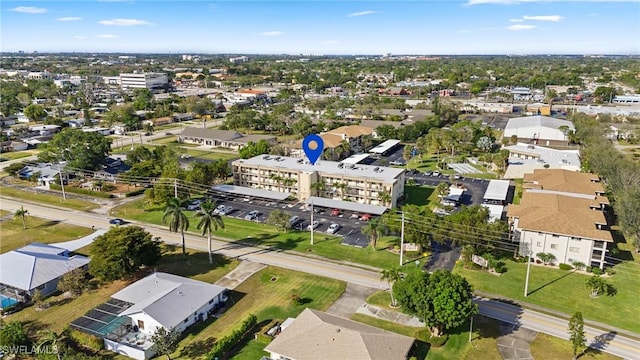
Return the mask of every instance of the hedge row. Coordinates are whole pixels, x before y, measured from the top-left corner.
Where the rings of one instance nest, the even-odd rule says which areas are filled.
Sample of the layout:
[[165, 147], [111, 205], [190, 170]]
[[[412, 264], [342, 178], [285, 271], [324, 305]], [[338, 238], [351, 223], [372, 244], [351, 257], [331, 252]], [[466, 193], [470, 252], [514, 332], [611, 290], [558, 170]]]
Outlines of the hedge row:
[[251, 330], [257, 323], [257, 318], [255, 315], [251, 314], [244, 320], [239, 329], [234, 330], [231, 334], [220, 339], [215, 343], [212, 349], [208, 352], [207, 357], [208, 360], [211, 360], [223, 358], [223, 355], [239, 342], [240, 342], [247, 332]]
[[[114, 197], [112, 194], [108, 193], [100, 192], [84, 189], [72, 187], [65, 187], [65, 192], [74, 193], [104, 198], [110, 198]], [[50, 189], [56, 190], [60, 190], [62, 189], [60, 185], [54, 184], [50, 184]]]
[[139, 195], [144, 193], [146, 189], [147, 188], [142, 187], [142, 188], [125, 193], [125, 197], [131, 197]]

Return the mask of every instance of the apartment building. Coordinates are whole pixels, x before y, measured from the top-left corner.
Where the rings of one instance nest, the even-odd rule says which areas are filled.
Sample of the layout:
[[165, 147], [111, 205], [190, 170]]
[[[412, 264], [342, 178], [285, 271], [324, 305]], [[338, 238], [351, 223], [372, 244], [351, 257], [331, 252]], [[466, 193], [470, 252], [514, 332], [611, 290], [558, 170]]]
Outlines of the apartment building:
[[289, 193], [301, 200], [305, 200], [312, 196], [338, 200], [350, 201], [365, 204], [384, 206], [390, 208], [395, 207], [399, 198], [404, 194], [404, 169], [368, 165], [348, 164], [332, 161], [319, 161], [314, 166], [305, 159], [299, 158], [268, 155], [260, 155], [249, 159], [237, 160], [232, 163], [234, 185], [281, 192]]
[[604, 195], [604, 189], [597, 175], [556, 169], [542, 169], [526, 175], [524, 179], [524, 191], [519, 205], [510, 205], [507, 214], [511, 227], [514, 232], [513, 241], [519, 241], [521, 255], [530, 254], [532, 258], [538, 259], [537, 253], [551, 253], [556, 257], [555, 263], [569, 263], [580, 262], [588, 266], [604, 268], [607, 251], [607, 244], [613, 241], [604, 211], [609, 201]]
[[150, 89], [148, 90], [164, 89], [168, 88], [169, 84], [168, 79], [166, 74], [160, 73], [120, 73], [120, 84], [123, 89]]

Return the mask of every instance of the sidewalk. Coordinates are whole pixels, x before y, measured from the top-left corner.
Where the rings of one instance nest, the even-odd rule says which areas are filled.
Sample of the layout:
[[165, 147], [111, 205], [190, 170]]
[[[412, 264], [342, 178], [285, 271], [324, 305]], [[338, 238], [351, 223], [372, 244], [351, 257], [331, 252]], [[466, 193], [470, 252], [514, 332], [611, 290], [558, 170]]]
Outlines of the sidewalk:
[[401, 325], [413, 327], [424, 327], [425, 324], [415, 317], [397, 311], [385, 309], [373, 305], [367, 304], [363, 304], [356, 310], [356, 314], [357, 313], [377, 318], [383, 320], [396, 323]]
[[257, 272], [264, 268], [266, 265], [258, 263], [245, 260], [241, 262], [236, 268], [217, 281], [215, 284], [226, 288], [230, 290], [234, 289], [247, 279]]

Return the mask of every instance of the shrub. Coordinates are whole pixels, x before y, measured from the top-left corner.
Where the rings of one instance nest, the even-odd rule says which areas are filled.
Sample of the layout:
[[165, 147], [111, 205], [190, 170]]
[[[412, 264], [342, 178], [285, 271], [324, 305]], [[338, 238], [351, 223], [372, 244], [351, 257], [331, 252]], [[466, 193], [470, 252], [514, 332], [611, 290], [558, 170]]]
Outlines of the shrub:
[[496, 273], [500, 273], [501, 274], [506, 272], [507, 270], [507, 268], [504, 262], [502, 261], [498, 261], [495, 265], [494, 270]]
[[615, 269], [611, 267], [607, 267], [605, 270], [605, 273], [608, 275], [612, 276], [616, 274], [616, 273]]
[[84, 347], [98, 351], [104, 349], [104, 343], [102, 339], [96, 336], [91, 335], [80, 331], [71, 329], [69, 333], [69, 338], [77, 344]]
[[125, 197], [131, 197], [139, 195], [144, 193], [146, 189], [145, 188], [141, 188], [136, 190], [135, 190], [125, 193]]
[[416, 339], [417, 339], [430, 344], [434, 348], [441, 347], [446, 343], [448, 339], [448, 335], [443, 335], [439, 337], [435, 337], [431, 336], [431, 332], [430, 332], [429, 328], [423, 328], [423, 329], [416, 331], [415, 335]]
[[570, 265], [565, 263], [560, 263], [559, 265], [559, 269], [564, 270], [570, 270], [574, 268]]
[[[104, 198], [112, 198], [113, 196], [112, 194], [95, 191], [84, 189], [72, 187], [65, 187], [65, 192], [74, 193]], [[50, 184], [50, 189], [56, 190], [60, 190], [62, 189], [60, 185], [54, 184]]]
[[290, 297], [290, 301], [291, 305], [296, 306], [303, 305], [304, 301], [303, 300], [300, 296], [296, 294], [292, 294]]
[[603, 273], [602, 269], [601, 269], [598, 267], [592, 267], [592, 273], [596, 275], [602, 275]]
[[257, 317], [252, 314], [245, 319], [239, 328], [235, 330], [229, 335], [219, 339], [213, 346], [213, 348], [207, 354], [206, 358], [209, 360], [217, 359], [221, 358], [225, 358], [226, 353], [234, 346], [238, 344], [242, 339], [257, 323]]
[[102, 185], [101, 190], [103, 192], [110, 192], [115, 190], [118, 188], [114, 185], [109, 183], [106, 183]]

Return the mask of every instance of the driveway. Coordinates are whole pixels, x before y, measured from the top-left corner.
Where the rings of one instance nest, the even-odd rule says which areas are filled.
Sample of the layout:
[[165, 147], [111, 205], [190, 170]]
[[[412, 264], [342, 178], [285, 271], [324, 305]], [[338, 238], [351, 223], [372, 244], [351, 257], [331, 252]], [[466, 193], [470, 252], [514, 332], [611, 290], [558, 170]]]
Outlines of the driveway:
[[345, 291], [333, 304], [327, 311], [328, 313], [345, 318], [350, 318], [362, 305], [366, 303], [366, 299], [376, 291], [376, 289], [351, 283], [347, 283]]
[[423, 268], [426, 272], [431, 272], [442, 269], [451, 271], [455, 266], [456, 261], [460, 258], [460, 248], [451, 248], [446, 244], [440, 244], [436, 242], [432, 242], [432, 247], [433, 251], [429, 257]]
[[535, 339], [537, 332], [515, 325], [503, 322], [500, 322], [500, 336], [497, 340], [497, 347], [502, 359], [507, 360], [534, 360], [534, 359], [530, 351], [530, 343]]

